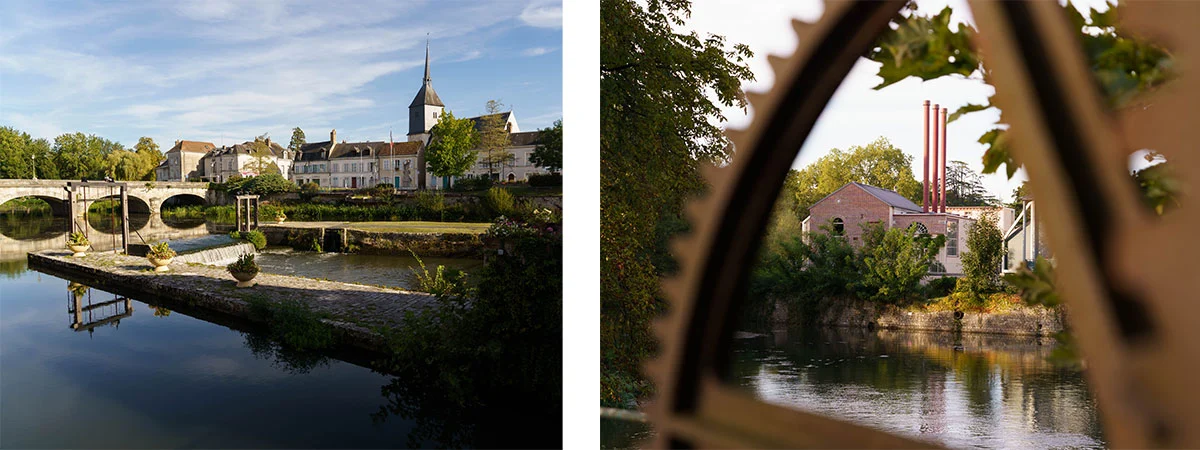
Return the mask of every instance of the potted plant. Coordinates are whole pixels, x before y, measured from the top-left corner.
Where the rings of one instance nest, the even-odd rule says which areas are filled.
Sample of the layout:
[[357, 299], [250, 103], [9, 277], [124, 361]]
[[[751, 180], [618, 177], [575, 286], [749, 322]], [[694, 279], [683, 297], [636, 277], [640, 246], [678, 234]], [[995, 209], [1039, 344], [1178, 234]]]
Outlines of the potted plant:
[[147, 253], [147, 259], [155, 266], [154, 271], [159, 272], [164, 272], [169, 270], [169, 265], [177, 253], [171, 249], [166, 241], [152, 245]]
[[238, 282], [236, 287], [249, 287], [254, 285], [253, 280], [260, 269], [255, 260], [255, 255], [252, 253], [246, 253], [239, 257], [235, 262], [228, 265], [227, 269], [230, 273]]
[[70, 282], [68, 286], [68, 290], [72, 293], [74, 298], [78, 299], [82, 297], [91, 287], [75, 282]]
[[275, 214], [274, 217], [277, 223], [277, 224], [281, 224], [288, 218], [282, 209], [277, 209]]
[[86, 236], [81, 232], [74, 232], [69, 235], [67, 242], [69, 248], [73, 253], [73, 257], [81, 257], [86, 256], [85, 250], [89, 249], [90, 243]]

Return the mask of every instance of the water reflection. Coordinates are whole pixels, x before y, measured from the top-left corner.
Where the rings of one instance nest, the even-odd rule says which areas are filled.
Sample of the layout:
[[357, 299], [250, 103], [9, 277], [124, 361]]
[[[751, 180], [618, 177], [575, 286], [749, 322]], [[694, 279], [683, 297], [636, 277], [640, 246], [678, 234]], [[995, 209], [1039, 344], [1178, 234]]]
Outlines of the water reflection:
[[[26, 252], [64, 248], [68, 225], [67, 219], [46, 214], [2, 214], [0, 218], [0, 261], [24, 259]], [[212, 228], [220, 228], [219, 224], [208, 224], [202, 220], [163, 220], [160, 215], [130, 214], [130, 242], [150, 242], [208, 235]], [[84, 232], [90, 239], [93, 251], [106, 251], [120, 246], [121, 219], [97, 214], [90, 214]]]
[[1054, 339], [995, 335], [848, 329], [781, 330], [764, 337], [739, 340], [732, 370], [733, 380], [766, 402], [807, 410], [956, 447], [1088, 448], [1104, 446], [1095, 404], [1078, 369], [1059, 367], [1046, 361], [1055, 346]]
[[[70, 299], [68, 310], [71, 319], [70, 328], [77, 332], [86, 331], [91, 335], [96, 327], [103, 325], [110, 325], [118, 329], [121, 319], [129, 317], [133, 314], [132, 304], [131, 300], [112, 294], [102, 294], [101, 299], [95, 299], [91, 288], [80, 283], [70, 282], [67, 288]], [[106, 295], [111, 295], [111, 300], [105, 300]]]

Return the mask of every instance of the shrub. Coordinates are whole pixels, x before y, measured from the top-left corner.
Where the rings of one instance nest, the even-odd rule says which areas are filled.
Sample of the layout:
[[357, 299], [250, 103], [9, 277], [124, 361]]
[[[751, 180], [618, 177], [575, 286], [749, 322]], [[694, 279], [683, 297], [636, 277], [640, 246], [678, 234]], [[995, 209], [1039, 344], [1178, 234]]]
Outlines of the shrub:
[[320, 186], [314, 182], [309, 182], [303, 184], [300, 188], [300, 197], [305, 201], [310, 201], [319, 194], [320, 190]]
[[428, 213], [440, 218], [445, 209], [444, 194], [439, 192], [425, 191], [419, 191], [415, 198], [417, 206], [421, 209], [423, 213]]
[[261, 250], [267, 246], [267, 241], [265, 236], [260, 230], [253, 230], [244, 232], [233, 231], [229, 234], [231, 238], [245, 240], [253, 244], [256, 250]]
[[560, 186], [563, 184], [562, 175], [559, 173], [553, 173], [549, 174], [532, 174], [528, 175], [528, 184], [535, 187], [556, 186]]
[[173, 258], [177, 253], [172, 249], [166, 241], [165, 241], [164, 241], [151, 245], [146, 257], [162, 260]]
[[864, 236], [862, 285], [865, 296], [873, 300], [893, 303], [914, 300], [920, 291], [920, 281], [928, 273], [930, 265], [937, 256], [938, 251], [945, 241], [944, 236], [915, 235], [910, 231], [899, 228], [893, 228], [883, 233], [880, 239], [877, 233], [872, 233], [870, 241]]
[[964, 292], [976, 297], [982, 297], [1000, 290], [1000, 276], [1002, 261], [1005, 251], [1000, 230], [997, 226], [994, 216], [990, 213], [985, 213], [967, 232], [967, 250], [961, 257], [964, 276], [964, 282], [960, 286]]
[[72, 232], [69, 236], [67, 241], [68, 245], [77, 246], [86, 246], [90, 245], [88, 238], [81, 232]]
[[373, 198], [380, 199], [386, 199], [390, 200], [395, 192], [395, 188], [390, 184], [380, 183], [373, 187], [364, 190], [364, 193]]
[[956, 277], [943, 276], [929, 281], [926, 287], [926, 296], [929, 298], [945, 297], [954, 291], [957, 281]]
[[486, 193], [483, 200], [485, 205], [493, 214], [503, 216], [512, 215], [514, 211], [514, 198], [506, 189], [498, 187], [492, 187]]
[[434, 274], [430, 273], [422, 259], [416, 253], [410, 249], [413, 258], [418, 262], [420, 269], [410, 268], [417, 282], [417, 290], [439, 296], [457, 295], [464, 292], [466, 273], [457, 269], [448, 269], [442, 265], [438, 265]]
[[252, 253], [247, 253], [242, 255], [233, 263], [227, 265], [227, 270], [232, 273], [252, 273], [256, 274], [260, 271], [260, 267], [255, 263], [255, 255]]

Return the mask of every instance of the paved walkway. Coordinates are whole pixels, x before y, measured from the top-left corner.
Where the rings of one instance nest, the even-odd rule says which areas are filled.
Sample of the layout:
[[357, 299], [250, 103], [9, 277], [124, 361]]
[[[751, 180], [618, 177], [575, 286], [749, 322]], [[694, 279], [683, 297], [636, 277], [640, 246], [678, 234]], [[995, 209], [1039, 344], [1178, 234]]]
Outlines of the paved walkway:
[[224, 268], [191, 263], [172, 262], [170, 272], [153, 272], [148, 259], [109, 253], [89, 253], [84, 257], [74, 258], [67, 251], [47, 250], [28, 254], [32, 267], [64, 270], [85, 276], [80, 282], [87, 284], [87, 279], [93, 279], [151, 295], [183, 301], [209, 309], [245, 317], [247, 313], [247, 300], [258, 297], [274, 301], [293, 299], [303, 301], [315, 311], [333, 316], [334, 320], [328, 322], [353, 334], [376, 335], [372, 329], [378, 326], [396, 326], [401, 324], [405, 313], [436, 305], [436, 298], [428, 294], [390, 288], [262, 273], [255, 278], [257, 285], [249, 288], [236, 288], [236, 282]]

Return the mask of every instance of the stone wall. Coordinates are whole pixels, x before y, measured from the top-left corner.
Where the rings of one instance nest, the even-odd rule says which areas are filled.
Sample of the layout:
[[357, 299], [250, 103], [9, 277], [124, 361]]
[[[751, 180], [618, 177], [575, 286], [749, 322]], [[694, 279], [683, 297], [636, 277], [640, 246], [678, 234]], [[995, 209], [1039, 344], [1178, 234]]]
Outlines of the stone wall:
[[[1017, 335], [1050, 335], [1064, 330], [1066, 325], [1064, 310], [1041, 307], [1022, 307], [1008, 312], [988, 313], [944, 311], [919, 311], [864, 301], [826, 300], [817, 304], [815, 316], [818, 325], [829, 326], [933, 331], [957, 331], [975, 333], [993, 333]], [[804, 321], [803, 312], [792, 309], [781, 315], [795, 321]], [[786, 306], [786, 302], [777, 302], [777, 308]]]
[[313, 238], [321, 243], [322, 250], [328, 252], [345, 252], [352, 249], [355, 253], [389, 255], [407, 255], [410, 249], [423, 257], [476, 257], [487, 245], [480, 235], [463, 233], [406, 233], [378, 232], [350, 229], [342, 227], [310, 228], [264, 225], [259, 228], [267, 238], [268, 244], [288, 246], [308, 244]]

